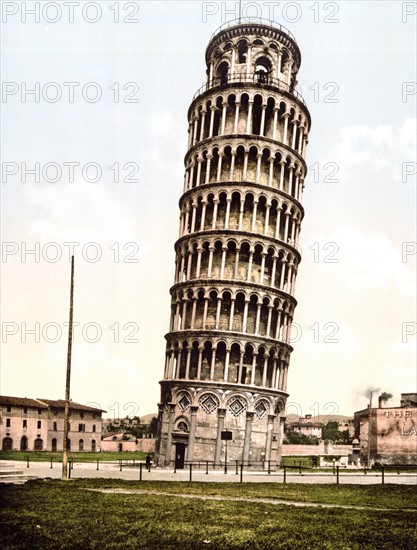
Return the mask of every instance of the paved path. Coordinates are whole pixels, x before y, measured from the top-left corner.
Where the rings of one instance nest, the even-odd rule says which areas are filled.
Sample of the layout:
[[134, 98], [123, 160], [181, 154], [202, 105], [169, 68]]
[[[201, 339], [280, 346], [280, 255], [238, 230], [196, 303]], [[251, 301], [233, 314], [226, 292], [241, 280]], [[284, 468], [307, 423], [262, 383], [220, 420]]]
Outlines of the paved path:
[[[139, 467], [124, 466], [121, 472], [118, 463], [100, 463], [98, 471], [95, 463], [75, 463], [71, 473], [71, 478], [99, 478], [112, 479], [139, 480]], [[49, 462], [31, 462], [28, 469], [25, 461], [0, 461], [0, 474], [5, 471], [10, 472], [13, 467], [17, 471], [23, 472], [23, 476], [31, 478], [50, 478], [57, 479], [61, 478], [62, 470], [62, 463], [54, 463], [52, 469]], [[286, 471], [286, 483], [326, 484], [336, 484], [336, 475], [323, 472], [301, 474], [297, 471]], [[152, 469], [150, 473], [143, 466], [142, 475], [142, 480], [175, 481], [189, 482], [190, 473], [188, 469], [174, 471], [162, 469]], [[235, 474], [235, 469], [230, 468], [227, 474], [222, 471], [210, 471], [206, 475], [204, 469], [200, 470], [192, 469], [192, 481], [209, 482], [239, 482], [241, 476]], [[339, 484], [357, 484], [366, 485], [382, 483], [382, 477], [380, 472], [357, 473], [345, 470], [340, 472]], [[282, 483], [284, 476], [283, 471], [270, 473], [264, 472], [243, 471], [243, 482], [251, 482]], [[385, 473], [385, 484], [400, 484], [417, 485], [417, 474], [403, 473], [399, 475], [395, 473]], [[12, 481], [7, 477], [0, 476], [0, 481]]]
[[[255, 503], [260, 503], [276, 505], [284, 505], [300, 507], [310, 507], [333, 508], [381, 511], [394, 511], [397, 509], [382, 507], [363, 506], [351, 505], [346, 505], [326, 503], [291, 501], [272, 498], [230, 497], [226, 496], [206, 495], [174, 493], [150, 490], [143, 490], [137, 489], [133, 490], [114, 488], [116, 489], [102, 489], [84, 488], [89, 491], [112, 494], [134, 494], [157, 495], [173, 497], [178, 497], [188, 499], [195, 499], [221, 501], [248, 502]], [[405, 512], [416, 513], [416, 508], [411, 508], [407, 509], [401, 509], [401, 512]]]

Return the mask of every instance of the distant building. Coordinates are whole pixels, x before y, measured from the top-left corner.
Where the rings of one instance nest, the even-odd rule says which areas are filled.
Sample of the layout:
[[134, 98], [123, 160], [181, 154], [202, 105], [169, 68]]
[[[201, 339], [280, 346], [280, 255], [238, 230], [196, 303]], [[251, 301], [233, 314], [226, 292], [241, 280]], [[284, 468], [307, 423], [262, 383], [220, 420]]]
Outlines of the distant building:
[[359, 439], [360, 447], [361, 461], [367, 461], [369, 455], [370, 461], [385, 464], [417, 464], [417, 395], [411, 393], [401, 394], [401, 407], [383, 407], [380, 399], [378, 408], [366, 409], [356, 412], [354, 416], [355, 428], [355, 436]]
[[[0, 396], [0, 442], [2, 451], [18, 450], [25, 451], [63, 451], [63, 439], [65, 400], [36, 399], [4, 396]], [[96, 451], [100, 449], [102, 426], [102, 416], [103, 410], [71, 402], [70, 407], [70, 430], [68, 436], [70, 451]]]
[[323, 424], [319, 422], [314, 422], [312, 419], [312, 415], [307, 415], [303, 418], [299, 417], [298, 421], [289, 422], [286, 426], [286, 432], [296, 432], [300, 433], [309, 437], [314, 436], [321, 440], [322, 434], [322, 430]]

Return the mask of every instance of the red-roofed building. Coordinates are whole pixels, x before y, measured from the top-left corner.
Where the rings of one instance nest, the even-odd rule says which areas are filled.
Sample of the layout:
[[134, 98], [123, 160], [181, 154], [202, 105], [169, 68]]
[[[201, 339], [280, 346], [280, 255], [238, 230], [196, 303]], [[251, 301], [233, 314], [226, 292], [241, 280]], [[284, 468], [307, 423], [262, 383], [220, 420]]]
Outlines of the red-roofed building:
[[[64, 412], [65, 408], [65, 400], [36, 399], [4, 396], [0, 396], [0, 444], [3, 451], [15, 450], [30, 451], [34, 450], [63, 451]], [[100, 449], [102, 426], [102, 416], [103, 410], [93, 407], [71, 402], [70, 407], [69, 451], [96, 451]]]

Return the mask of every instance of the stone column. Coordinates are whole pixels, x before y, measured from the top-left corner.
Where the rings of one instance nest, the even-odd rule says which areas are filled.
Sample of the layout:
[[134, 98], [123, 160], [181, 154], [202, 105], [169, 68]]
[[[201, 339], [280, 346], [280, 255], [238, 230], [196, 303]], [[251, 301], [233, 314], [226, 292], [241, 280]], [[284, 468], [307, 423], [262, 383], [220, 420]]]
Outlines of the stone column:
[[238, 132], [238, 122], [239, 118], [240, 102], [238, 101], [236, 101], [235, 106], [236, 106], [235, 115], [234, 130], [234, 134], [237, 134]]
[[270, 338], [272, 336], [270, 335], [271, 329], [271, 325], [272, 315], [273, 305], [268, 305], [268, 315], [267, 322], [266, 337]]
[[190, 407], [191, 411], [190, 428], [188, 445], [187, 458], [188, 462], [193, 460], [193, 455], [195, 439], [196, 421], [197, 417], [197, 413], [199, 408], [198, 406], [193, 406], [193, 405]]
[[269, 173], [268, 186], [272, 186], [273, 180], [274, 159], [274, 157], [270, 157], [269, 162], [270, 164], [269, 169]]
[[229, 331], [232, 331], [233, 329], [234, 310], [235, 308], [235, 298], [232, 298], [231, 301], [231, 305], [229, 317]]
[[226, 411], [226, 409], [220, 408], [217, 411], [218, 415], [217, 434], [216, 440], [215, 457], [214, 459], [216, 464], [219, 464], [221, 459], [222, 443], [221, 437], [221, 433], [223, 430], [224, 426], [224, 422]]
[[199, 246], [197, 249], [198, 253], [197, 261], [196, 274], [196, 278], [198, 278], [200, 277], [201, 265], [201, 261], [203, 249]]
[[197, 134], [198, 118], [196, 117], [194, 117], [194, 123], [193, 140], [193, 144], [194, 146], [197, 142], [198, 138]]
[[288, 145], [287, 139], [288, 137], [288, 127], [289, 113], [286, 113], [282, 116], [284, 116], [284, 130], [283, 143], [286, 145]]
[[206, 209], [207, 203], [204, 199], [202, 202], [202, 213], [200, 223], [200, 231], [203, 231], [204, 229], [205, 221]]
[[267, 105], [263, 103], [262, 108], [261, 120], [260, 129], [260, 136], [264, 136], [265, 124], [265, 117]]
[[253, 211], [252, 215], [251, 232], [254, 232], [256, 228], [256, 224], [257, 210], [258, 201], [256, 200], [254, 200]]
[[243, 457], [243, 462], [246, 463], [249, 461], [250, 442], [251, 438], [252, 424], [254, 413], [252, 412], [247, 411], [246, 414], [246, 418], [245, 435], [244, 440]]
[[265, 355], [264, 358], [263, 368], [262, 375], [262, 386], [265, 387], [266, 385], [267, 370], [268, 362], [268, 356]]
[[261, 171], [261, 164], [262, 154], [260, 153], [258, 153], [257, 157], [257, 161], [256, 178], [256, 183], [259, 183], [260, 179]]
[[243, 364], [245, 352], [241, 350], [240, 354], [240, 358], [238, 372], [238, 378], [237, 383], [240, 384], [242, 383], [242, 376]]
[[204, 132], [205, 122], [206, 112], [204, 109], [202, 112], [201, 126], [200, 131], [200, 140], [201, 142], [204, 138]]
[[257, 306], [256, 318], [255, 323], [255, 336], [259, 336], [260, 315], [261, 311], [262, 303], [258, 303]]
[[286, 164], [284, 160], [281, 160], [279, 164], [280, 164], [280, 175], [279, 186], [279, 190], [282, 191], [284, 190], [284, 182], [285, 168], [285, 164]]
[[219, 199], [213, 199], [213, 211], [212, 228], [210, 229], [214, 230], [216, 229], [217, 215]]
[[168, 427], [166, 443], [165, 462], [165, 467], [170, 465], [171, 458], [172, 436], [172, 432], [174, 423], [175, 411], [175, 403], [168, 403], [168, 412], [169, 416], [168, 423]]
[[237, 248], [236, 253], [235, 264], [233, 277], [234, 279], [238, 279], [239, 260], [240, 256], [240, 250], [238, 249]]
[[273, 132], [272, 139], [276, 140], [277, 131], [278, 113], [278, 108], [275, 107], [274, 110], [273, 130]]
[[274, 423], [275, 415], [268, 415], [268, 423], [266, 439], [265, 452], [265, 459], [266, 461], [271, 460], [271, 451], [272, 443], [273, 427]]
[[217, 298], [217, 305], [215, 323], [215, 329], [218, 330], [219, 330], [220, 318], [221, 312], [222, 298], [221, 296]]
[[209, 134], [209, 138], [212, 138], [213, 136], [214, 123], [215, 113], [216, 107], [212, 105], [210, 108], [210, 121]]
[[249, 300], [245, 299], [244, 311], [242, 325], [242, 332], [246, 333], [247, 331], [247, 322], [248, 310]]
[[204, 348], [203, 347], [199, 347], [198, 367], [197, 368], [197, 379], [200, 380], [201, 378], [201, 374], [202, 356]]
[[212, 347], [212, 353], [210, 369], [210, 381], [213, 381], [214, 379], [215, 362], [216, 358], [217, 347], [213, 346]]
[[251, 46], [248, 46], [247, 52], [246, 69], [246, 77], [248, 80], [250, 75], [251, 59]]
[[222, 105], [223, 109], [222, 110], [222, 117], [221, 126], [221, 130], [220, 134], [223, 135], [224, 135], [225, 131], [226, 115], [227, 111], [227, 102], [223, 102]]
[[156, 464], [159, 466], [163, 466], [165, 465], [160, 463], [160, 457], [161, 435], [162, 429], [163, 415], [164, 407], [162, 403], [158, 403], [158, 418], [157, 429], [155, 446], [155, 450]]
[[253, 100], [249, 100], [248, 103], [248, 111], [246, 134], [251, 134], [252, 128], [252, 114], [253, 104]]
[[226, 205], [225, 224], [225, 230], [229, 229], [229, 223], [230, 213], [231, 201], [232, 199], [228, 197], [226, 200]]
[[207, 159], [206, 170], [205, 179], [204, 183], [207, 184], [209, 183], [210, 178], [211, 162], [213, 158], [214, 157], [210, 154], [207, 155]]
[[190, 366], [191, 354], [191, 348], [186, 348], [187, 353], [186, 366], [186, 370], [185, 377], [188, 381], [189, 377]]
[[224, 274], [226, 262], [227, 246], [223, 246], [222, 249], [221, 267], [220, 274], [220, 278], [224, 278]]
[[244, 208], [244, 200], [241, 200], [240, 203], [239, 219], [238, 224], [238, 230], [241, 231], [242, 229], [243, 220]]
[[277, 256], [273, 257], [272, 273], [271, 275], [270, 286], [274, 286], [275, 288], [275, 280], [276, 270]]
[[222, 176], [222, 172], [223, 156], [224, 156], [223, 153], [219, 153], [219, 161], [217, 167], [217, 174], [216, 181], [220, 181], [220, 180]]
[[295, 121], [293, 121], [293, 129], [292, 142], [291, 146], [294, 151], [296, 147], [296, 143], [297, 127], [297, 122]]
[[252, 366], [251, 379], [250, 383], [253, 385], [255, 384], [255, 380], [256, 366], [257, 353], [254, 353], [253, 356]]
[[230, 350], [228, 347], [226, 350], [225, 366], [224, 373], [224, 381], [226, 382], [228, 381], [228, 377], [230, 358]]

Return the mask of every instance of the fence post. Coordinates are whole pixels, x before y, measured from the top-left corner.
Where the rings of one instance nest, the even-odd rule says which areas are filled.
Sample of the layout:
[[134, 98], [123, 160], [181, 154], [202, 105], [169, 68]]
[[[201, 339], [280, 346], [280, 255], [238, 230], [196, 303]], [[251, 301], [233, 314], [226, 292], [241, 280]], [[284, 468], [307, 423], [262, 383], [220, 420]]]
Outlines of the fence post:
[[382, 466], [382, 468], [381, 472], [382, 476], [381, 475], [382, 479], [382, 485], [384, 485], [384, 466]]
[[99, 459], [97, 459], [97, 465], [96, 470], [99, 470]]
[[236, 460], [236, 472], [235, 472], [237, 476], [238, 474], [238, 460]]
[[286, 465], [284, 465], [284, 478], [283, 482], [286, 483]]
[[272, 461], [268, 460], [268, 474], [271, 474], [271, 462]]
[[336, 466], [336, 481], [338, 485], [339, 483], [339, 466]]
[[53, 466], [53, 459], [51, 455], [50, 467], [52, 470]]
[[122, 471], [122, 460], [120, 460], [120, 471]]
[[27, 456], [27, 468], [29, 468], [29, 456]]
[[71, 477], [71, 475], [72, 465], [71, 460], [70, 459], [67, 466], [68, 468], [68, 479], [72, 478]]
[[189, 480], [191, 483], [192, 479], [192, 463], [189, 464], [190, 469], [189, 474]]
[[139, 471], [140, 475], [139, 476], [139, 480], [142, 481], [142, 469], [143, 465], [142, 462], [140, 462], [139, 467]]
[[206, 461], [206, 475], [208, 475], [208, 461]]
[[240, 483], [242, 483], [243, 479], [243, 462], [240, 466]]

